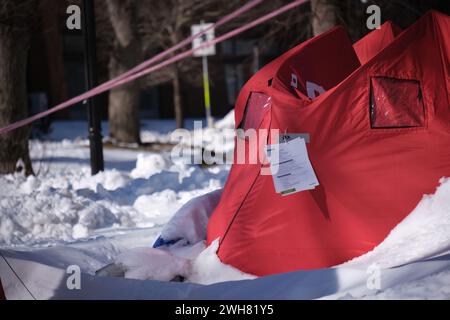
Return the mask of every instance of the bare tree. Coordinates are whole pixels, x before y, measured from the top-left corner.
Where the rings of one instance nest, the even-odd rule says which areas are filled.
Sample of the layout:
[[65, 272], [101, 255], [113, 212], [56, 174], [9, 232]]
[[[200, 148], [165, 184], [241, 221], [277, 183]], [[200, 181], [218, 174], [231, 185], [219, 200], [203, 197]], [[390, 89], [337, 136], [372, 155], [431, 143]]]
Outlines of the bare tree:
[[[194, 23], [199, 23], [201, 19], [216, 17], [227, 8], [217, 9], [217, 0], [171, 0], [163, 1], [141, 0], [103, 0], [108, 10], [102, 10], [97, 2], [97, 17], [100, 60], [105, 60], [105, 52], [109, 60], [109, 74], [111, 78], [123, 73], [156, 53], [169, 48], [183, 40], [190, 32], [190, 26]], [[145, 86], [171, 82], [173, 90], [173, 104], [177, 127], [183, 127], [184, 123], [183, 105], [181, 91], [182, 76], [200, 64], [194, 59], [186, 59], [182, 63], [178, 63], [146, 77], [140, 82], [136, 81], [111, 91], [109, 99], [109, 113], [110, 133], [112, 137], [121, 142], [140, 142], [139, 135], [139, 89]], [[200, 79], [200, 74], [186, 78], [191, 81]], [[238, 0], [231, 0], [230, 3], [238, 4]], [[109, 36], [112, 32], [114, 37]]]
[[316, 36], [329, 30], [338, 24], [338, 5], [332, 0], [311, 0], [312, 22], [313, 33], [315, 37]]
[[[156, 49], [165, 50], [177, 44], [190, 34], [190, 27], [192, 24], [199, 23], [201, 19], [209, 19], [218, 15], [218, 10], [212, 6], [217, 2], [210, 0], [178, 0], [156, 1], [146, 0], [146, 4], [143, 8], [143, 12], [148, 19], [143, 19], [140, 26], [146, 43], [152, 44], [146, 48], [148, 54]], [[170, 81], [173, 89], [173, 102], [177, 128], [184, 128], [184, 118], [183, 105], [181, 93], [181, 87], [182, 75], [184, 75], [199, 65], [195, 59], [186, 59], [181, 63], [177, 63], [157, 74], [153, 77], [146, 78], [147, 82], [155, 82], [155, 78], [159, 82]], [[191, 75], [189, 80], [193, 80], [199, 78]]]
[[55, 105], [64, 101], [67, 100], [67, 83], [65, 79], [64, 60], [64, 56], [63, 35], [60, 29], [61, 21], [64, 16], [66, 9], [70, 2], [66, 3], [64, 1], [44, 0], [40, 0], [38, 10], [40, 18], [39, 22], [42, 30], [45, 49], [45, 53], [47, 60], [47, 66], [50, 83], [49, 90], [50, 96], [55, 100], [50, 100], [51, 104]]
[[[229, 0], [225, 2], [220, 0], [167, 0], [163, 1], [141, 0], [141, 12], [144, 18], [140, 20], [140, 32], [146, 45], [144, 49], [145, 55], [151, 55], [156, 51], [165, 50], [179, 43], [191, 34], [191, 26], [202, 21], [213, 22], [243, 5], [242, 0]], [[151, 85], [158, 83], [171, 82], [173, 90], [173, 103], [177, 127], [181, 128], [184, 124], [183, 100], [181, 93], [181, 83], [185, 81], [198, 86], [201, 82], [201, 64], [199, 59], [188, 58], [145, 78], [144, 85]], [[273, 0], [262, 5], [255, 7], [242, 16], [230, 22], [226, 26], [221, 28], [221, 34], [256, 18], [287, 1], [279, 0]]]
[[[106, 0], [107, 10], [115, 36], [109, 62], [109, 73], [111, 78], [118, 76], [141, 62], [143, 58], [141, 40], [138, 33], [137, 20], [138, 5], [136, 0]], [[127, 84], [111, 91], [109, 98], [109, 117], [110, 135], [118, 141], [129, 143], [140, 143], [139, 106], [139, 83], [136, 81]]]
[[[143, 60], [152, 56], [177, 44], [191, 34], [190, 26], [203, 21], [212, 22], [243, 5], [242, 0], [229, 0], [225, 2], [218, 0], [166, 0], [162, 1], [148, 0], [104, 0], [96, 2], [98, 45], [99, 60], [103, 65], [108, 59], [110, 77], [116, 76], [137, 64]], [[133, 142], [138, 142], [139, 124], [138, 117], [139, 95], [139, 88], [147, 87], [159, 84], [170, 83], [173, 89], [173, 104], [177, 127], [182, 127], [184, 123], [183, 100], [181, 89], [183, 83], [188, 82], [196, 86], [201, 86], [201, 64], [199, 59], [189, 58], [144, 77], [140, 82], [136, 82], [120, 88], [111, 92], [109, 106], [111, 135], [118, 141]], [[267, 24], [267, 36], [261, 40], [261, 45], [267, 44], [268, 40], [279, 42], [286, 35], [290, 35], [294, 33], [293, 25], [306, 24], [305, 13], [303, 9], [294, 11], [278, 19], [272, 20], [272, 24]], [[221, 28], [220, 34], [254, 19], [289, 1], [285, 0], [273, 0], [260, 5]], [[305, 28], [299, 28], [300, 32], [294, 36], [297, 38], [304, 38]], [[214, 64], [211, 71], [214, 75]], [[108, 10], [104, 10], [105, 4]]]
[[[30, 42], [30, 30], [37, 5], [37, 0], [3, 0], [0, 4], [0, 127], [2, 127], [26, 117], [28, 113], [27, 110], [27, 61]], [[25, 127], [0, 136], [0, 174], [7, 174], [15, 172], [17, 164], [21, 159], [25, 165], [25, 173], [29, 175], [33, 174], [32, 166], [29, 154], [28, 142], [30, 131], [30, 127]]]

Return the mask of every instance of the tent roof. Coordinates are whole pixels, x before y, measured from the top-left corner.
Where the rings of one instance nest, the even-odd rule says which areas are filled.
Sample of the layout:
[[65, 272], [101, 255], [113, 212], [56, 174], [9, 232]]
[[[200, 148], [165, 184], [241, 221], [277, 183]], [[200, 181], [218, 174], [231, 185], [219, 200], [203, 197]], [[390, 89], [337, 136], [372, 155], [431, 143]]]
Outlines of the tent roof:
[[374, 30], [354, 44], [354, 48], [359, 59], [362, 65], [366, 63], [377, 54], [394, 41], [395, 38], [400, 34], [402, 30], [400, 28], [390, 21], [388, 21], [381, 26], [380, 29]]

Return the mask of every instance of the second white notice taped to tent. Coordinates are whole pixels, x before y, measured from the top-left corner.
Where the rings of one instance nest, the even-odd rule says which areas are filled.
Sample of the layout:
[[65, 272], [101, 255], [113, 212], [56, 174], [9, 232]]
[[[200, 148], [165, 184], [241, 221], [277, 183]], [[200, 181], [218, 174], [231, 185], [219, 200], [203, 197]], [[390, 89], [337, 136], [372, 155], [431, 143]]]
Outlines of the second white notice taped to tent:
[[266, 146], [266, 153], [269, 160], [273, 179], [276, 192], [285, 196], [302, 191], [314, 189], [319, 183], [312, 166], [308, 155], [305, 140], [301, 138], [296, 139], [283, 143]]

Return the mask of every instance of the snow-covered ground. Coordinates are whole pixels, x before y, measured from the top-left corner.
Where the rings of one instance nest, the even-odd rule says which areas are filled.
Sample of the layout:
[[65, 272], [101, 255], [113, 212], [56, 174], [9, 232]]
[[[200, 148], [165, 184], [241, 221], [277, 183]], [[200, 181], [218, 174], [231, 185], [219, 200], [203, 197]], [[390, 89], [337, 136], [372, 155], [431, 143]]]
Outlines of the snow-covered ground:
[[[229, 165], [206, 167], [185, 164], [180, 161], [171, 159], [169, 150], [159, 152], [105, 148], [106, 171], [94, 177], [90, 175], [88, 142], [86, 138], [86, 124], [81, 122], [57, 122], [49, 139], [31, 142], [31, 151], [36, 177], [26, 178], [20, 174], [0, 177], [0, 249], [36, 298], [135, 298], [160, 299], [167, 298], [190, 299], [200, 298], [309, 299], [395, 299], [411, 298], [450, 299], [450, 180], [444, 179], [434, 195], [427, 195], [407, 219], [394, 229], [389, 237], [372, 252], [338, 267], [323, 270], [307, 271], [256, 279], [220, 262], [215, 253], [216, 243], [207, 249], [201, 241], [207, 217], [217, 201], [230, 169]], [[228, 152], [234, 148], [229, 136], [225, 138], [223, 129], [233, 127], [233, 117], [229, 117], [218, 124], [219, 129], [211, 129], [194, 143], [198, 147]], [[142, 137], [144, 142], [171, 143], [172, 122], [148, 121], [143, 124]], [[18, 286], [16, 277], [0, 258], [1, 276], [10, 298], [31, 298], [28, 292]], [[82, 269], [84, 292], [71, 292], [62, 287], [68, 265], [77, 265]], [[151, 249], [152, 245], [159, 235], [176, 238], [178, 232], [182, 238], [195, 245], [164, 250]], [[126, 267], [126, 279], [113, 279], [92, 276], [96, 270], [112, 262]], [[183, 275], [189, 283], [163, 283], [151, 280], [170, 280], [176, 275]], [[182, 230], [175, 227], [182, 224], [190, 227]], [[368, 283], [376, 276], [372, 288]], [[198, 229], [191, 226], [193, 218]], [[175, 219], [170, 220], [181, 207]]]
[[[58, 122], [53, 125], [53, 132], [46, 141], [31, 141], [30, 150], [36, 176], [27, 178], [20, 174], [0, 176], [0, 247], [31, 247], [52, 245], [56, 243], [68, 243], [81, 239], [103, 236], [112, 236], [134, 229], [146, 228], [149, 235], [156, 237], [162, 227], [183, 204], [195, 197], [221, 188], [226, 180], [230, 166], [222, 165], [209, 168], [172, 162], [169, 151], [155, 153], [122, 149], [105, 149], [106, 171], [93, 177], [90, 173], [89, 150], [86, 138], [86, 124], [81, 122]], [[170, 142], [170, 122], [146, 122], [142, 132], [143, 142]], [[212, 139], [220, 135], [220, 130], [214, 130], [204, 137]], [[210, 142], [205, 141], [205, 147]], [[150, 245], [153, 239], [148, 239]]]

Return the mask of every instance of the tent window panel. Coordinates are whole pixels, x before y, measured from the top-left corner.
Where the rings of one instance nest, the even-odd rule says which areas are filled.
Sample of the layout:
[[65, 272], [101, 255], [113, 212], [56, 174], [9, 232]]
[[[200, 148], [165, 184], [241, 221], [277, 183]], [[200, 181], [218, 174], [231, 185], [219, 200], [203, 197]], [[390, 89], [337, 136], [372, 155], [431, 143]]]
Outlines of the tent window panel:
[[240, 128], [245, 130], [252, 129], [258, 129], [263, 121], [265, 115], [270, 109], [272, 102], [271, 97], [263, 93], [256, 92], [252, 92], [248, 100], [243, 121], [241, 124]]
[[371, 123], [372, 128], [401, 128], [424, 127], [425, 121], [425, 110], [419, 81], [398, 79], [383, 77], [374, 77], [371, 81], [372, 90], [371, 91], [371, 105], [370, 109]]

